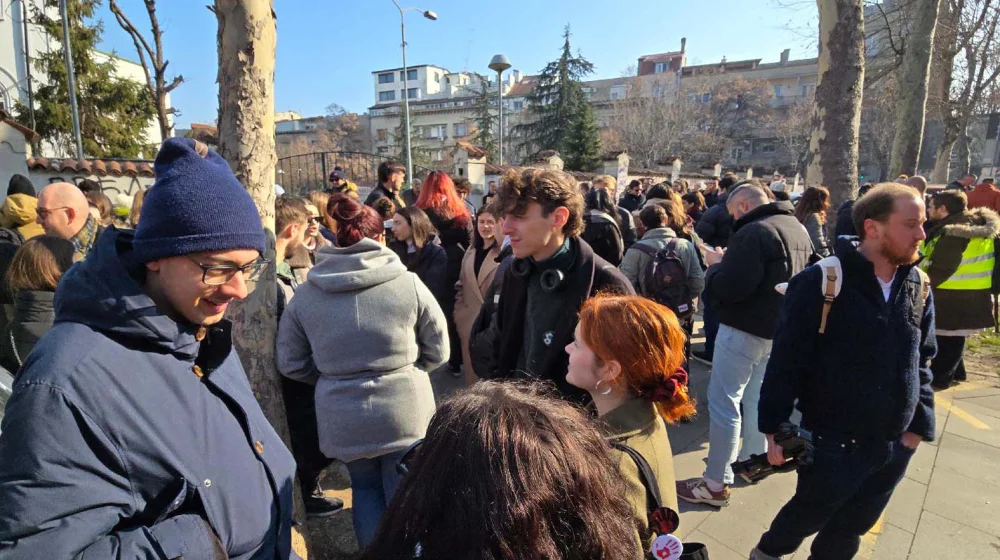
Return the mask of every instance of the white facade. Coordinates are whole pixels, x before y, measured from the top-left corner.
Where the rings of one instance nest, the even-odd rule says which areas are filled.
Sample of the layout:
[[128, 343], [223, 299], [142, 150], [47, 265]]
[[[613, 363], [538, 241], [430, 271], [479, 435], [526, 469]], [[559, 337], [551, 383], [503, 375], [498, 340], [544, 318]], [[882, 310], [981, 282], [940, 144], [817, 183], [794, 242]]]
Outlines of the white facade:
[[[45, 76], [38, 73], [35, 68], [28, 68], [26, 57], [24, 25], [22, 17], [26, 6], [29, 19], [35, 6], [41, 7], [43, 0], [0, 0], [0, 106], [11, 112], [16, 100], [28, 104], [28, 91], [29, 69], [32, 84], [35, 92], [44, 81]], [[146, 84], [144, 72], [140, 64], [102, 52], [95, 52], [94, 57], [97, 62], [114, 61], [116, 76]], [[37, 25], [28, 24], [27, 44], [30, 57], [34, 60], [38, 55], [60, 49], [60, 42], [53, 40]], [[158, 144], [162, 141], [158, 123], [154, 117], [145, 131], [145, 144]], [[41, 147], [43, 154], [35, 154], [55, 157], [70, 155], [61, 153], [53, 147], [43, 143]], [[58, 18], [58, 10], [49, 10], [50, 17]], [[167, 100], [169, 106], [169, 94]]]

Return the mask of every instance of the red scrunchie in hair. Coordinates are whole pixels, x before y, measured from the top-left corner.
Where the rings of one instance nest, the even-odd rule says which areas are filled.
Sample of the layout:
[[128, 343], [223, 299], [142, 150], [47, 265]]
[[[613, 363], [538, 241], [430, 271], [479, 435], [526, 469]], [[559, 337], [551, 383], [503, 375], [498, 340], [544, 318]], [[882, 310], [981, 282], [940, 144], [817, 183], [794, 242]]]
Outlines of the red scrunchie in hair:
[[684, 385], [688, 384], [688, 374], [683, 368], [679, 368], [673, 374], [666, 376], [656, 388], [646, 397], [653, 402], [664, 402], [673, 400]]

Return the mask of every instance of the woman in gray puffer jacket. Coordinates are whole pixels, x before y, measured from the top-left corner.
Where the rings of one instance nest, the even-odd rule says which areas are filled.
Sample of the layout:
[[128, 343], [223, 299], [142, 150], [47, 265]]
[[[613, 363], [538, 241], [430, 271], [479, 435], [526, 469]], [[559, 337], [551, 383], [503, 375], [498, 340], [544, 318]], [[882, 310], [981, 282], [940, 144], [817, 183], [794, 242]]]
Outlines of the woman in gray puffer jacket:
[[277, 368], [288, 378], [317, 384], [315, 396], [320, 448], [326, 456], [344, 461], [352, 478], [354, 528], [361, 548], [366, 547], [376, 532], [382, 515], [400, 481], [396, 466], [407, 447], [423, 437], [436, 407], [428, 374], [446, 361], [450, 351], [445, 316], [431, 292], [414, 273], [409, 273], [394, 252], [383, 245], [384, 225], [376, 213], [348, 196], [333, 196], [328, 206], [329, 214], [337, 224], [338, 247], [326, 247], [317, 252], [317, 261], [281, 317], [277, 342]]

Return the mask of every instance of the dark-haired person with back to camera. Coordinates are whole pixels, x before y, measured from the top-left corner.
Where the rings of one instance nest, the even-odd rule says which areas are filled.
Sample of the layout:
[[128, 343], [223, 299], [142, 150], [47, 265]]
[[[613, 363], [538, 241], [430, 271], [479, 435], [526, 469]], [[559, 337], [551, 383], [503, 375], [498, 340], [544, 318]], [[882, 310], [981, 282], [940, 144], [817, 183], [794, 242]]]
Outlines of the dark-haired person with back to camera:
[[443, 402], [431, 421], [426, 438], [399, 462], [399, 469], [407, 473], [371, 546], [361, 555], [364, 560], [417, 558], [596, 560], [636, 560], [642, 557], [633, 510], [626, 498], [627, 490], [598, 428], [579, 408], [557, 398], [538, 385], [488, 382], [477, 384]]
[[344, 461], [351, 476], [354, 528], [360, 548], [368, 547], [400, 480], [394, 467], [410, 444], [423, 437], [436, 403], [428, 374], [446, 361], [449, 350], [446, 321], [439, 305], [424, 283], [404, 266], [394, 252], [383, 245], [385, 226], [374, 210], [343, 194], [330, 198], [328, 213], [335, 224], [339, 246], [320, 249], [317, 261], [281, 317], [277, 342], [277, 367], [282, 374], [292, 379], [314, 384], [320, 447], [326, 456]]
[[495, 297], [496, 309], [490, 331], [494, 335], [486, 377], [502, 379], [535, 379], [553, 381], [566, 398], [582, 401], [588, 400], [588, 394], [565, 381], [567, 357], [563, 349], [572, 339], [579, 309], [585, 300], [601, 291], [632, 295], [635, 291], [618, 269], [594, 253], [593, 249], [579, 237], [583, 229], [583, 201], [573, 177], [560, 171], [530, 169], [522, 172], [508, 172], [502, 179], [495, 206], [505, 216], [501, 232], [509, 237], [515, 259], [504, 274], [500, 290]]

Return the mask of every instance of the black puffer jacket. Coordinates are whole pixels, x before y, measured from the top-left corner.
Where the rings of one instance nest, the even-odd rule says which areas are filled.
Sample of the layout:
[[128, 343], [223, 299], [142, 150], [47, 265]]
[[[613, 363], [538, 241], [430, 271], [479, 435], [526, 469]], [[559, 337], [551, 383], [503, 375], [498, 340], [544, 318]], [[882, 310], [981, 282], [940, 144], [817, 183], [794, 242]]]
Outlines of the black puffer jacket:
[[783, 297], [774, 289], [777, 284], [785, 282], [806, 267], [813, 252], [810, 238], [806, 230], [795, 218], [793, 205], [785, 200], [758, 207], [735, 222], [729, 246], [722, 262], [708, 269], [705, 293], [710, 294], [712, 304], [721, 323], [765, 339], [773, 338]]
[[727, 197], [720, 195], [717, 203], [706, 211], [695, 226], [695, 231], [705, 244], [711, 247], [727, 247], [729, 242], [733, 227], [733, 219], [726, 206]]
[[54, 323], [54, 292], [40, 291], [20, 291], [15, 294], [14, 301], [13, 315], [9, 327], [9, 333], [6, 340], [2, 341], [3, 357], [12, 361], [20, 366], [24, 362], [34, 346], [52, 327]]
[[459, 279], [461, 272], [461, 265], [466, 251], [472, 244], [472, 230], [471, 219], [465, 216], [450, 218], [444, 216], [432, 208], [424, 210], [437, 231], [440, 243], [446, 255], [447, 262], [445, 278], [450, 294], [449, 301], [439, 301], [447, 318], [451, 321], [454, 308], [455, 286]]
[[442, 308], [448, 301], [453, 309], [454, 305], [454, 284], [449, 285], [447, 277], [447, 258], [445, 250], [436, 243], [428, 241], [422, 248], [412, 253], [408, 252], [408, 245], [404, 242], [394, 242], [389, 246], [397, 255], [410, 272], [415, 273], [431, 292]]

